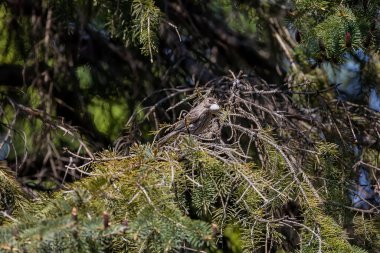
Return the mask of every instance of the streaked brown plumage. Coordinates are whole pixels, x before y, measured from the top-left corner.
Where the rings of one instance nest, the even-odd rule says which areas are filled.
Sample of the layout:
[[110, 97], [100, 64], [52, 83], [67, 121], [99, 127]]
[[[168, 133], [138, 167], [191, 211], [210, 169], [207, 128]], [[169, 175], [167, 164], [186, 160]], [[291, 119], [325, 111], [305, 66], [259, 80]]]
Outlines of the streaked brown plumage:
[[206, 130], [212, 119], [213, 113], [217, 112], [220, 108], [215, 98], [207, 98], [195, 107], [181, 120], [174, 124], [170, 133], [163, 137], [159, 140], [158, 144], [161, 145], [165, 143], [170, 139], [176, 136], [180, 133], [187, 133], [196, 135], [201, 133]]

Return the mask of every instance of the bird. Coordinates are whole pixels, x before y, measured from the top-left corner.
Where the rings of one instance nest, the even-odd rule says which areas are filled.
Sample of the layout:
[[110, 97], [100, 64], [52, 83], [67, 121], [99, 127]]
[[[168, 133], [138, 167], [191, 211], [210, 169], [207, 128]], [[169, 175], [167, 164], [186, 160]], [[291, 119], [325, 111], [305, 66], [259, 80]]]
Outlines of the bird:
[[213, 114], [219, 111], [220, 107], [218, 104], [216, 99], [212, 97], [206, 98], [194, 108], [190, 110], [188, 114], [182, 119], [173, 125], [171, 132], [161, 138], [158, 142], [159, 146], [165, 143], [174, 137], [181, 133], [186, 133], [190, 134], [197, 135], [205, 131], [211, 122], [213, 118]]

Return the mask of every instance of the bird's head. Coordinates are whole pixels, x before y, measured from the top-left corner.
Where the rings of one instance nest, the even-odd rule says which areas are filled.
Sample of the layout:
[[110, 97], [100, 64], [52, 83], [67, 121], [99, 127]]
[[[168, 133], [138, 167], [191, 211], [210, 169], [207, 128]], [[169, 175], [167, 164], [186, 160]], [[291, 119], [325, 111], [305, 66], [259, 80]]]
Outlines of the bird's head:
[[206, 98], [203, 103], [204, 107], [209, 110], [213, 112], [216, 112], [220, 110], [220, 106], [218, 104], [216, 99], [214, 98]]

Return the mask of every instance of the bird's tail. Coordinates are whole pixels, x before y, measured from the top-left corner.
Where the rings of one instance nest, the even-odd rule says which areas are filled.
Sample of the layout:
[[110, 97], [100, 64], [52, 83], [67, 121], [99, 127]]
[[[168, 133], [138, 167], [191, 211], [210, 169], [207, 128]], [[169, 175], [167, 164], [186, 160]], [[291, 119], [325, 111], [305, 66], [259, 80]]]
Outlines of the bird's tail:
[[173, 131], [164, 136], [160, 139], [159, 139], [157, 143], [159, 147], [160, 146], [161, 146], [167, 142], [172, 138], [176, 136], [178, 133], [178, 131]]

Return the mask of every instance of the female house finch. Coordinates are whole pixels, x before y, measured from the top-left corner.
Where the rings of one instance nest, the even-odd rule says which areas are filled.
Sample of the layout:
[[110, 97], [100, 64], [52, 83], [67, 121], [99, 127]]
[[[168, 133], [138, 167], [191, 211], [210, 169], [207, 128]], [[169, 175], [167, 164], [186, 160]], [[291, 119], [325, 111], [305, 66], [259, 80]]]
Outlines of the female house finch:
[[217, 112], [220, 108], [215, 98], [207, 98], [195, 107], [181, 120], [174, 124], [170, 133], [163, 137], [159, 140], [158, 144], [161, 145], [165, 143], [171, 138], [178, 135], [180, 133], [199, 134], [206, 130], [212, 119], [213, 113]]

